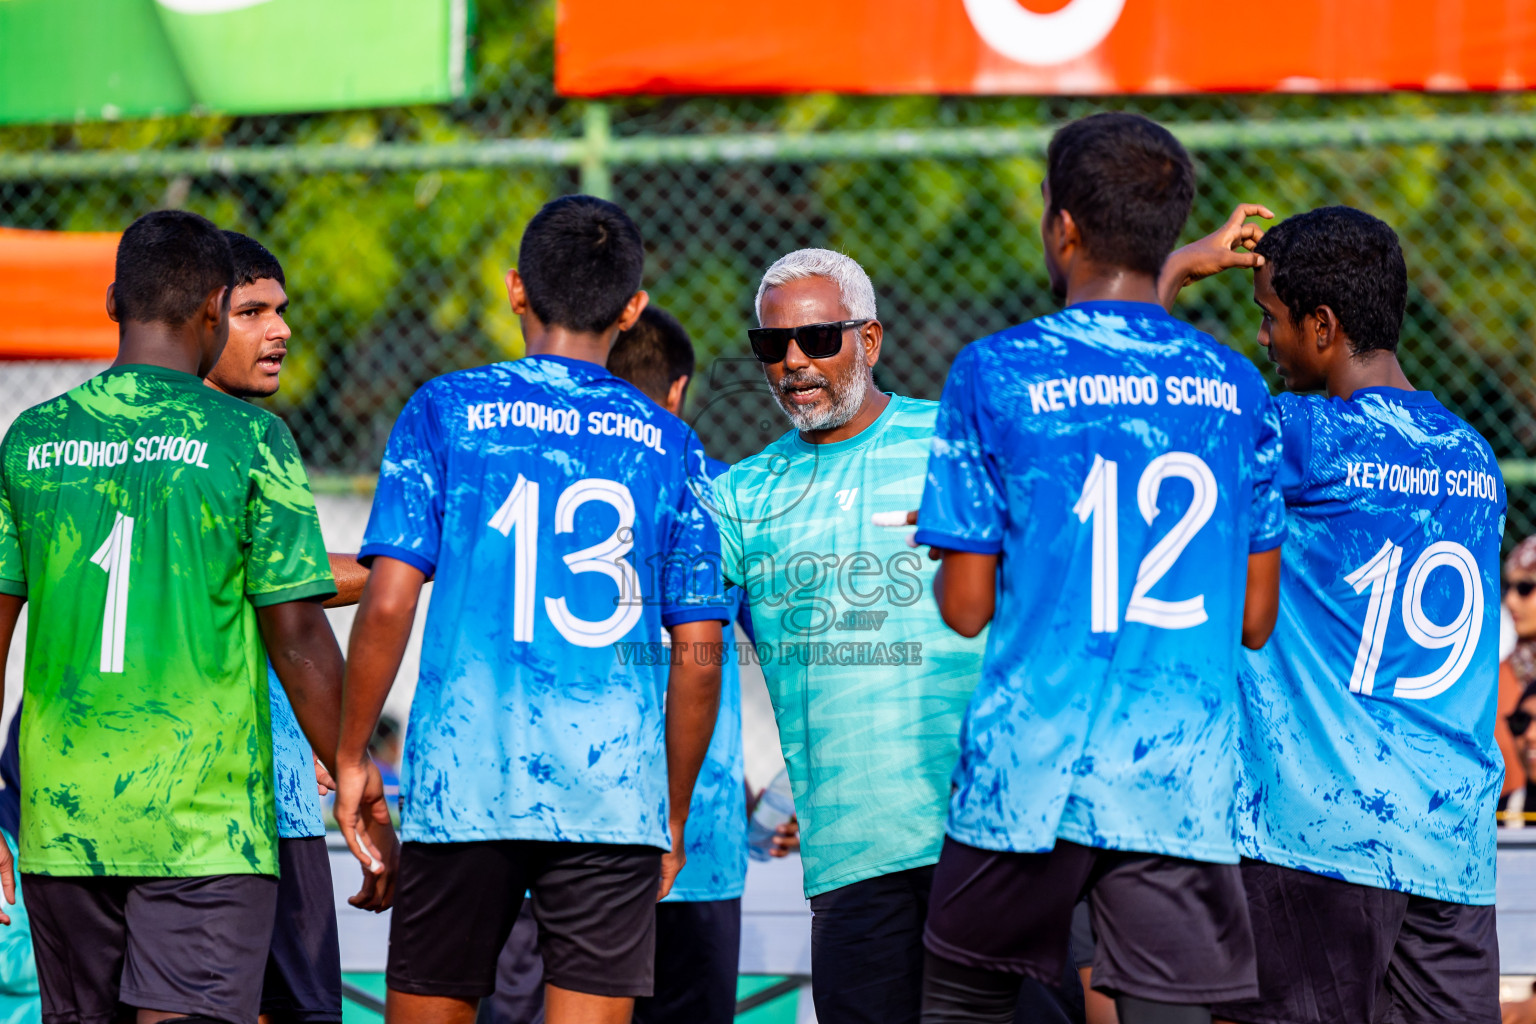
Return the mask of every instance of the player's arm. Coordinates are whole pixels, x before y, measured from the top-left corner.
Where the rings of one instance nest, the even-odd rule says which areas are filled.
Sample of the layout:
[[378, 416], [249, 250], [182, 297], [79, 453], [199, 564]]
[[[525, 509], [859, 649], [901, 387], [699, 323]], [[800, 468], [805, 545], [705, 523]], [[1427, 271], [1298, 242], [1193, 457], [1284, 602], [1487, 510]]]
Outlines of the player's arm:
[[1281, 564], [1281, 547], [1249, 555], [1246, 589], [1242, 628], [1242, 642], [1245, 647], [1256, 650], [1264, 646], [1272, 633], [1278, 617]]
[[368, 753], [368, 744], [402, 661], [412, 627], [425, 574], [416, 567], [386, 556], [377, 556], [364, 589], [351, 635], [342, 691], [340, 727], [334, 774], [337, 788], [334, 809], [339, 828], [355, 856], [370, 872], [388, 851], [380, 850], [369, 836], [381, 810], [386, 821], [388, 814], [379, 784], [379, 802], [372, 801], [372, 788], [379, 776]]
[[337, 592], [334, 596], [326, 600], [324, 604], [326, 608], [348, 607], [357, 604], [360, 599], [370, 571], [359, 563], [355, 554], [348, 554], [329, 552], [328, 557]]
[[293, 707], [301, 728], [315, 753], [328, 768], [334, 768], [338, 733], [343, 665], [340, 648], [319, 600], [296, 600], [256, 608], [265, 646], [276, 673]]
[[658, 899], [664, 899], [685, 862], [684, 829], [697, 776], [705, 758], [712, 736], [719, 709], [721, 669], [713, 653], [722, 650], [722, 630], [720, 621], [704, 620], [676, 623], [669, 628], [674, 653], [666, 693], [665, 737], [669, 787], [670, 828], [673, 850], [663, 857], [662, 877]]
[[942, 619], [954, 631], [968, 638], [977, 636], [991, 620], [995, 611], [998, 555], [957, 551], [937, 552], [941, 560], [934, 582], [934, 591]]
[[[21, 596], [0, 593], [0, 703], [4, 697], [4, 677], [15, 629], [26, 600]], [[6, 842], [0, 841], [0, 888], [6, 905], [15, 905], [16, 899], [14, 861]], [[0, 924], [9, 925], [13, 922], [11, 917], [0, 907]]]
[[1255, 216], [1273, 220], [1274, 214], [1261, 204], [1238, 204], [1223, 226], [1208, 236], [1175, 250], [1166, 260], [1158, 279], [1158, 292], [1161, 304], [1170, 310], [1178, 293], [1189, 284], [1230, 268], [1256, 268], [1263, 265], [1263, 258], [1252, 251], [1264, 234], [1262, 226], [1245, 223], [1247, 218]]
[[[343, 664], [340, 648], [319, 600], [300, 600], [273, 604], [256, 609], [264, 644], [301, 727], [322, 764], [334, 774], [337, 766], [337, 738], [340, 732]], [[365, 910], [382, 911], [391, 905], [398, 845], [393, 830], [377, 770], [370, 762], [371, 777], [364, 779], [369, 835], [378, 855], [365, 874], [363, 888], [348, 901]]]

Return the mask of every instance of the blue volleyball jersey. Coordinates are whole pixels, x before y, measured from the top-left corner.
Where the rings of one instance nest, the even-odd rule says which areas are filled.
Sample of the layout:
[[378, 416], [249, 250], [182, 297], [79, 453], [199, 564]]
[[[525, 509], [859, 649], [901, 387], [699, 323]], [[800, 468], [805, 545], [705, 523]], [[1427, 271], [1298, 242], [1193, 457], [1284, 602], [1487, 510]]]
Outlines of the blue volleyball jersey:
[[1285, 455], [1279, 478], [1291, 522], [1283, 556], [1280, 616], [1268, 646], [1244, 658], [1240, 840], [1244, 854], [1280, 865], [1458, 903], [1487, 904], [1494, 902], [1495, 807], [1505, 770], [1493, 736], [1498, 673], [1500, 545], [1507, 503], [1502, 478], [1489, 443], [1427, 392], [1367, 387], [1346, 400], [1288, 395], [1279, 397]]
[[689, 427], [597, 364], [554, 356], [537, 356], [441, 376], [423, 386], [406, 405], [389, 439], [359, 560], [386, 555], [436, 575], [407, 735], [401, 798], [404, 840], [431, 842], [520, 839], [670, 846], [663, 714], [670, 659], [661, 646], [662, 630], [685, 622], [727, 619], [720, 590], [718, 532], [699, 495], [708, 484], [703, 451]]
[[979, 684], [965, 714], [947, 834], [980, 849], [1048, 851], [1059, 838], [1086, 845], [1233, 863], [1237, 659], [1249, 553], [1274, 549], [1284, 537], [1284, 508], [1274, 480], [1280, 454], [1277, 417], [1263, 381], [1249, 361], [1151, 304], [1088, 301], [967, 345], [953, 366], [943, 394], [915, 539], [944, 549], [1000, 555], [999, 592]]
[[301, 728], [285, 691], [269, 661], [268, 676], [277, 825], [279, 838], [319, 837], [325, 834], [311, 747]]
[[[722, 663], [720, 706], [712, 739], [694, 787], [684, 839], [687, 862], [675, 880], [667, 901], [715, 901], [741, 897], [747, 870], [747, 821], [746, 817], [740, 669], [742, 650], [735, 645], [733, 627], [727, 623]], [[736, 586], [725, 591], [726, 609], [733, 623], [743, 615], [744, 592]], [[721, 476], [730, 466], [717, 460], [706, 460], [711, 479]]]

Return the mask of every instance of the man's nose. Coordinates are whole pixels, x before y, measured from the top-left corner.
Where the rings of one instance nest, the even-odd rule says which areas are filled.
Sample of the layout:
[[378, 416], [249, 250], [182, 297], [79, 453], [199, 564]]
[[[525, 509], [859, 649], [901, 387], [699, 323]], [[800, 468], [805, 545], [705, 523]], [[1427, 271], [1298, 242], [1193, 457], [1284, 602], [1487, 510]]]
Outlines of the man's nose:
[[291, 331], [284, 318], [278, 315], [274, 326], [268, 329], [267, 337], [272, 340], [281, 340], [285, 341], [291, 338]]
[[812, 361], [801, 351], [796, 340], [792, 338], [788, 344], [783, 362], [786, 371], [796, 370], [809, 367]]

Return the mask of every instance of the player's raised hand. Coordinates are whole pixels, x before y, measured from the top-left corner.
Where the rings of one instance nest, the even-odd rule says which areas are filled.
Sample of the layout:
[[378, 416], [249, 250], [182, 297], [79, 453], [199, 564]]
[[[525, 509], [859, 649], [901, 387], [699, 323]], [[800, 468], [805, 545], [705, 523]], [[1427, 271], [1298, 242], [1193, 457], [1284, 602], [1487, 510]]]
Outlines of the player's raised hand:
[[1247, 222], [1250, 217], [1273, 219], [1275, 214], [1261, 204], [1244, 203], [1237, 206], [1224, 224], [1216, 231], [1177, 250], [1168, 257], [1158, 280], [1159, 297], [1166, 309], [1170, 307], [1179, 291], [1189, 284], [1228, 269], [1241, 268], [1256, 269], [1264, 264], [1263, 257], [1252, 251], [1265, 234], [1262, 225]]

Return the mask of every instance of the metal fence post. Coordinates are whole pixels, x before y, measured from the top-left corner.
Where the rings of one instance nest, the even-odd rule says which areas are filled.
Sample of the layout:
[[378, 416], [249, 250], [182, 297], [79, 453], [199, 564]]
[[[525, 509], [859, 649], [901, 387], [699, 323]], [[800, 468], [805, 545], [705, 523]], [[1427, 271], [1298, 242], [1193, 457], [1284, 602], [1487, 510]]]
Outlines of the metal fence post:
[[611, 141], [611, 125], [609, 107], [601, 101], [590, 101], [585, 108], [583, 119], [583, 153], [581, 161], [581, 183], [583, 192], [604, 199], [612, 199], [612, 181], [607, 159]]

